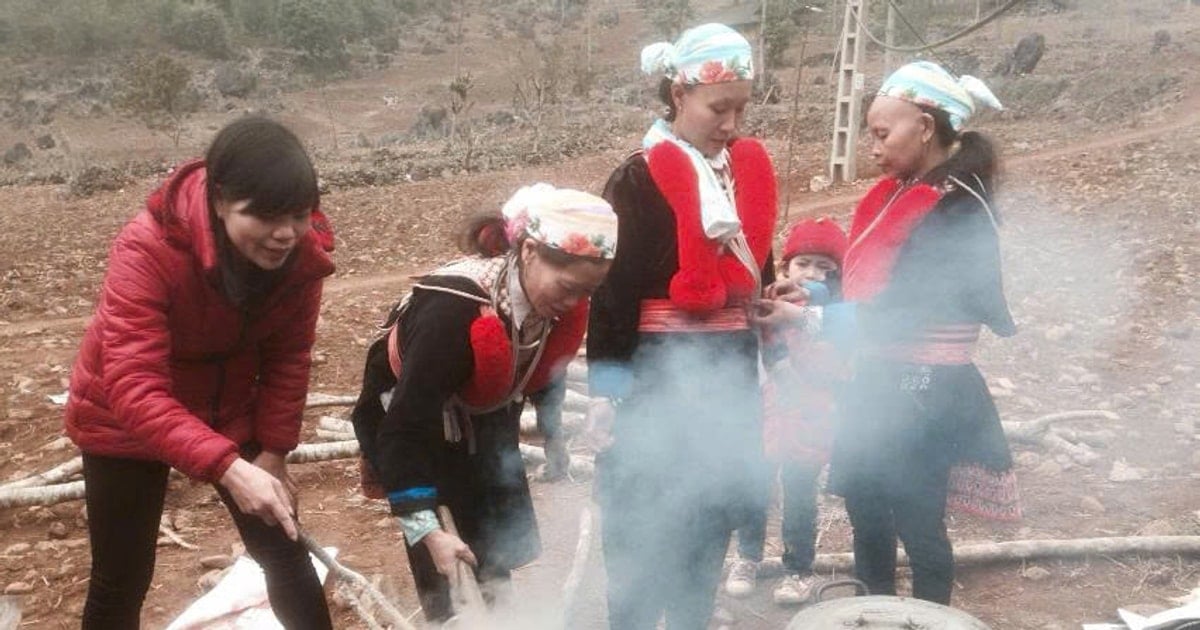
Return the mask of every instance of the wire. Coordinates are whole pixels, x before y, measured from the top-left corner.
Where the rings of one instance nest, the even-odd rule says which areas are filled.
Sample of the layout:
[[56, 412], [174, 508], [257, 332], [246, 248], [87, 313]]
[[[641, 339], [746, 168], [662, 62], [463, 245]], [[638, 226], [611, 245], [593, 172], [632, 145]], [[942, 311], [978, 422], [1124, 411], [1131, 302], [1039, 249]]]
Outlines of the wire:
[[955, 41], [987, 25], [1024, 0], [1009, 0], [1008, 2], [974, 24], [963, 29], [954, 34], [936, 42], [919, 46], [906, 46], [902, 47], [892, 46], [882, 41], [871, 32], [863, 22], [856, 8], [849, 8], [859, 26], [871, 41], [887, 50], [896, 52], [913, 53], [934, 49]]
[[[888, 4], [908, 29], [920, 42], [923, 46], [928, 46], [928, 42], [913, 24], [901, 10], [896, 0], [888, 0]], [[947, 64], [930, 48], [930, 53], [939, 64], [946, 66]]]

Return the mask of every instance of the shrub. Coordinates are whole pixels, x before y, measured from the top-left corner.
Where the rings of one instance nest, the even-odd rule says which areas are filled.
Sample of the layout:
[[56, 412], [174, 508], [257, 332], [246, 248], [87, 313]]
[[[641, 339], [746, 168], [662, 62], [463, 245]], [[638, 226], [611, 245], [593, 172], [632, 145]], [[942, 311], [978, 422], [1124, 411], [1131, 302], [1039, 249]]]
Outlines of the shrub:
[[117, 96], [115, 104], [118, 108], [140, 119], [150, 128], [167, 134], [177, 147], [182, 133], [184, 121], [195, 105], [189, 97], [188, 90], [192, 75], [188, 68], [169, 56], [158, 55], [151, 57], [142, 57], [137, 59], [125, 69], [121, 78], [123, 85]]
[[182, 8], [169, 29], [169, 43], [178, 49], [193, 52], [214, 58], [221, 58], [227, 56], [230, 50], [229, 30], [224, 13], [216, 6], [203, 2], [199, 2], [191, 6]]
[[348, 61], [344, 43], [345, 24], [340, 3], [329, 0], [284, 0], [279, 7], [280, 34], [284, 45], [300, 52], [305, 63], [310, 69], [323, 71], [343, 69]]

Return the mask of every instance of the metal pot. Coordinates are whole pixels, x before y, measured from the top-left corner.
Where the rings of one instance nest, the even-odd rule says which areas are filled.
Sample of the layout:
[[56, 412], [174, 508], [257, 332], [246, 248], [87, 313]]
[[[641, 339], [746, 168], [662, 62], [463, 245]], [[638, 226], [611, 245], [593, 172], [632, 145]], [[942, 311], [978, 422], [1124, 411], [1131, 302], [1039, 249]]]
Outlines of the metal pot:
[[988, 626], [962, 611], [923, 600], [890, 596], [861, 596], [835, 599], [818, 603], [803, 610], [795, 616], [787, 626], [787, 630], [831, 630], [839, 628], [851, 628], [857, 630], [991, 630]]

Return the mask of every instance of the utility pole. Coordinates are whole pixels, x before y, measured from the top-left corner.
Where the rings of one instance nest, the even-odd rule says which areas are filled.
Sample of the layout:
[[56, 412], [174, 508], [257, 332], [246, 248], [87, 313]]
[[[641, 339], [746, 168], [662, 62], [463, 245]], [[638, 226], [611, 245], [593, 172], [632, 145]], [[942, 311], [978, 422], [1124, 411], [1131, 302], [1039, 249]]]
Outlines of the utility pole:
[[861, 97], [865, 80], [859, 65], [864, 62], [864, 36], [862, 23], [866, 20], [868, 0], [846, 0], [846, 5], [840, 49], [840, 62], [832, 148], [830, 160], [830, 177], [833, 182], [848, 182], [856, 180], [856, 146], [860, 119]]
[[[887, 5], [885, 39], [886, 44], [890, 47], [895, 45], [895, 6], [893, 0], [887, 0]], [[886, 48], [884, 54], [884, 76], [888, 75], [896, 67], [895, 60], [895, 54], [890, 48]]]
[[766, 64], [765, 35], [767, 20], [768, 3], [767, 0], [762, 0], [760, 7], [760, 27], [758, 37], [759, 62], [757, 71], [758, 73], [758, 85], [760, 93], [765, 89], [766, 83], [767, 69]]

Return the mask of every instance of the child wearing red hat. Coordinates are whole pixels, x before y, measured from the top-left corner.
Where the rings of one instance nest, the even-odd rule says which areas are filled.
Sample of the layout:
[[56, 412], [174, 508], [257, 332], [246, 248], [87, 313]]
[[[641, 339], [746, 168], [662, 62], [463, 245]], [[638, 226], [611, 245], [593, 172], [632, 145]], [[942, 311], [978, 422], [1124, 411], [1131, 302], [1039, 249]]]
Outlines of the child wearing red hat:
[[[801, 221], [790, 229], [782, 250], [780, 276], [805, 288], [804, 301], [786, 306], [774, 301], [763, 303], [763, 311], [788, 310], [787, 324], [772, 326], [766, 333], [776, 341], [763, 350], [768, 373], [763, 385], [765, 408], [764, 434], [766, 455], [773, 469], [779, 469], [783, 499], [782, 537], [784, 545], [782, 562], [785, 575], [773, 592], [773, 600], [780, 605], [799, 605], [808, 599], [815, 582], [811, 569], [815, 554], [818, 476], [829, 457], [832, 439], [833, 390], [842, 371], [833, 346], [820, 332], [825, 305], [840, 300], [840, 271], [847, 246], [846, 233], [829, 217]], [[738, 531], [738, 559], [732, 564], [725, 591], [736, 597], [752, 592], [765, 542], [766, 512], [762, 512]]]

